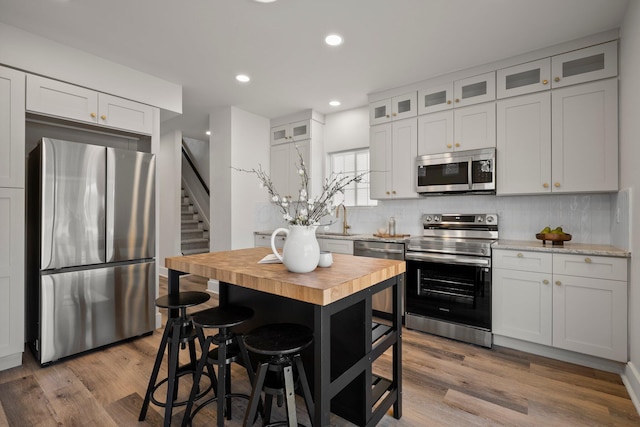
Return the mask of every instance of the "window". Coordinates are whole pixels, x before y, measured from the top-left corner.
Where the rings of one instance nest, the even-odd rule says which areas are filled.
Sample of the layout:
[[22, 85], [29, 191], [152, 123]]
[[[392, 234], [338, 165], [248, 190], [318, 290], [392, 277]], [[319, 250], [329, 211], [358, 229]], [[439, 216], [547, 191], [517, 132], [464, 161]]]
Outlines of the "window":
[[[360, 149], [333, 153], [329, 153], [328, 158], [328, 176], [344, 174], [350, 177], [369, 171], [369, 148]], [[364, 178], [360, 183], [351, 183], [345, 190], [344, 195], [338, 194], [335, 200], [336, 204], [343, 203], [347, 206], [376, 206], [378, 201], [370, 199], [369, 189], [370, 181], [367, 174]]]

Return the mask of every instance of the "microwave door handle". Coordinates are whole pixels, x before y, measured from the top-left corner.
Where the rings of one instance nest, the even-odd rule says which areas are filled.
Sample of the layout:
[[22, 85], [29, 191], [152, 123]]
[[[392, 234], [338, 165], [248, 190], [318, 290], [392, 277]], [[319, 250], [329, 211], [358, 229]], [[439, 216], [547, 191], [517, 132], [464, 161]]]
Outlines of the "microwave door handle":
[[468, 186], [469, 190], [472, 190], [473, 188], [473, 180], [472, 182], [473, 176], [472, 170], [473, 168], [473, 157], [470, 157], [468, 160]]

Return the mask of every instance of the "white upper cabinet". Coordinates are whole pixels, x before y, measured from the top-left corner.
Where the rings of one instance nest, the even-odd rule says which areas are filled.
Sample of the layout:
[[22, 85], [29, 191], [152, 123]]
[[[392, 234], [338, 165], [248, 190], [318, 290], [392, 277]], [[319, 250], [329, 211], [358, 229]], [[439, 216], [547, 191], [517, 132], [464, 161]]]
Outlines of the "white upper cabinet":
[[552, 182], [554, 192], [609, 192], [618, 190], [618, 79], [608, 79], [562, 88], [552, 92]]
[[24, 188], [25, 142], [25, 73], [0, 66], [0, 187]]
[[461, 107], [495, 100], [496, 95], [495, 84], [495, 72], [491, 72], [460, 80], [454, 81], [454, 108]]
[[383, 124], [370, 127], [370, 197], [374, 199], [417, 198], [415, 170], [415, 160], [417, 156], [417, 121], [414, 117], [396, 122]]
[[153, 133], [153, 115], [154, 107], [76, 86], [70, 84], [33, 75], [27, 75], [26, 104], [27, 111], [88, 123], [140, 133], [149, 134]]
[[551, 92], [546, 92], [499, 100], [496, 105], [497, 113], [497, 181], [496, 190], [498, 195], [547, 193], [551, 191]]
[[485, 103], [478, 105], [474, 105], [469, 107], [459, 108], [452, 111], [444, 111], [418, 116], [418, 155], [424, 155], [496, 147], [496, 128], [495, 103]]
[[417, 96], [416, 92], [411, 92], [402, 95], [377, 101], [369, 104], [370, 114], [370, 125], [374, 125], [384, 123], [395, 120], [399, 120], [410, 117], [416, 116], [418, 111], [417, 104]]
[[606, 43], [574, 51], [552, 57], [551, 63], [553, 80], [552, 87], [557, 88], [616, 76], [618, 64], [617, 51], [617, 40]]
[[306, 140], [311, 138], [311, 120], [305, 120], [296, 122], [273, 127], [271, 129], [271, 143], [276, 144]]
[[453, 108], [453, 82], [423, 89], [418, 92], [418, 114], [420, 115], [451, 109]]
[[545, 58], [540, 60], [530, 62], [503, 69], [497, 70], [497, 99], [547, 90], [551, 89], [551, 58]]

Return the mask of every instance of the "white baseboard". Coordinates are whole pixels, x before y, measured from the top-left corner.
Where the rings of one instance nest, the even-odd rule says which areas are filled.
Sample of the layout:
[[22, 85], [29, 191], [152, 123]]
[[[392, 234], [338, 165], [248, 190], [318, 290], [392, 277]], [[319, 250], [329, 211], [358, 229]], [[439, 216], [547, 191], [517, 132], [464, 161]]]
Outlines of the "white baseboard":
[[22, 359], [23, 353], [21, 350], [20, 352], [6, 356], [0, 358], [0, 371], [6, 370], [12, 368], [17, 367], [22, 365]]
[[624, 384], [637, 411], [640, 415], [640, 372], [636, 366], [630, 360], [627, 364], [624, 372], [622, 378]]
[[566, 350], [506, 337], [494, 334], [493, 337], [493, 344], [514, 349], [534, 354], [575, 364], [622, 375], [625, 369], [626, 364], [610, 360], [588, 355]]

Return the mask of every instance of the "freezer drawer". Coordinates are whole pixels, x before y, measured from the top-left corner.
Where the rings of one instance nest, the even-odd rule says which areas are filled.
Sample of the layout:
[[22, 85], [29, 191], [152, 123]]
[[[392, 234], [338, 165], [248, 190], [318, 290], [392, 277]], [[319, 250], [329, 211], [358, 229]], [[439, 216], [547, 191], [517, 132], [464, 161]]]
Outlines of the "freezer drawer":
[[120, 266], [42, 275], [40, 286], [40, 325], [39, 341], [35, 347], [39, 355], [40, 363], [44, 364], [71, 355], [150, 332], [154, 329], [154, 304], [155, 288], [153, 278], [155, 262], [147, 262]]

